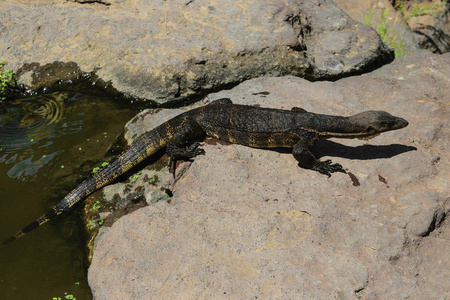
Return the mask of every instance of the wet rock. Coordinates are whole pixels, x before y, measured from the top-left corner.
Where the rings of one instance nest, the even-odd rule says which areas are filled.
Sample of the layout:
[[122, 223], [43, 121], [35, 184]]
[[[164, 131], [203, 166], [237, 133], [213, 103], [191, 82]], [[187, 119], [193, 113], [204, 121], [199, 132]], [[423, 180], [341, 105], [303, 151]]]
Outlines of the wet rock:
[[[295, 106], [312, 112], [339, 115], [350, 115], [367, 109], [384, 110], [407, 119], [411, 123], [404, 129], [383, 134], [368, 141], [335, 139], [319, 143], [313, 150], [316, 155], [340, 163], [358, 179], [359, 187], [348, 174], [333, 174], [330, 178], [309, 170], [300, 169], [289, 151], [264, 150], [209, 140], [202, 145], [207, 154], [196, 158], [184, 174], [174, 184], [170, 203], [158, 202], [123, 217], [99, 237], [92, 264], [89, 270], [89, 282], [96, 299], [153, 297], [158, 298], [283, 298], [400, 299], [406, 297], [422, 299], [445, 297], [450, 289], [447, 272], [450, 268], [450, 257], [445, 249], [450, 240], [448, 216], [449, 172], [449, 161], [439, 158], [448, 156], [449, 142], [445, 131], [449, 124], [447, 108], [450, 55], [435, 55], [420, 51], [405, 56], [369, 74], [328, 82], [311, 82], [295, 77], [251, 79], [233, 88], [209, 95], [203, 102], [221, 98], [229, 98], [236, 103], [288, 109]], [[146, 126], [145, 121], [156, 117], [162, 122], [164, 110], [154, 115], [145, 110], [127, 125], [133, 139], [156, 124]]]
[[[0, 55], [15, 72], [28, 64], [48, 65], [56, 61], [65, 63], [74, 62], [85, 73], [95, 73], [102, 81], [111, 83], [112, 88], [133, 98], [146, 99], [159, 103], [179, 101], [204, 95], [208, 92], [237, 84], [247, 79], [262, 76], [296, 75], [313, 79], [336, 78], [366, 71], [392, 60], [392, 51], [383, 44], [374, 30], [353, 20], [329, 0], [299, 1], [239, 0], [231, 2], [227, 0], [213, 1], [208, 0], [146, 1], [127, 0], [119, 1], [46, 1], [24, 0], [19, 3], [7, 0], [0, 3]], [[31, 75], [26, 75], [22, 81], [32, 84]], [[58, 81], [56, 73], [50, 77]]]
[[54, 87], [57, 83], [65, 82], [70, 83], [79, 80], [82, 75], [80, 68], [73, 62], [66, 62], [55, 61], [55, 62], [46, 64], [42, 66], [38, 63], [25, 63], [17, 72], [17, 76], [21, 78], [21, 82], [26, 85], [31, 87], [35, 90]]

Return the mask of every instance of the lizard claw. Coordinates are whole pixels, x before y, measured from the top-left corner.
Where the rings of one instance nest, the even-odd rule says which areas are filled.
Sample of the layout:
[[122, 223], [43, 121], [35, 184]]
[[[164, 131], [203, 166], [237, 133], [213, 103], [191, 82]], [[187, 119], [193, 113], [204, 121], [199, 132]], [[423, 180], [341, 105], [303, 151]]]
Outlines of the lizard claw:
[[346, 172], [342, 166], [343, 165], [337, 164], [339, 163], [334, 164], [333, 165], [331, 160], [327, 160], [325, 161], [319, 161], [310, 169], [317, 171], [322, 174], [327, 175], [329, 178], [331, 175], [331, 173], [335, 172], [339, 172], [346, 173]]
[[200, 155], [205, 155], [205, 150], [201, 148], [199, 148], [195, 150], [194, 153], [195, 156]]
[[203, 155], [205, 154], [205, 150], [201, 148], [197, 148], [201, 145], [200, 144], [199, 142], [195, 142], [188, 148], [188, 152], [192, 153], [191, 154], [191, 157], [194, 157], [198, 155]]
[[188, 148], [173, 148], [168, 151], [169, 157], [169, 167], [171, 171], [172, 169], [175, 178], [176, 163], [178, 159], [182, 158], [190, 160], [194, 157], [199, 155], [203, 155], [205, 154], [205, 150], [201, 148], [198, 148], [201, 144], [198, 142], [191, 144]]

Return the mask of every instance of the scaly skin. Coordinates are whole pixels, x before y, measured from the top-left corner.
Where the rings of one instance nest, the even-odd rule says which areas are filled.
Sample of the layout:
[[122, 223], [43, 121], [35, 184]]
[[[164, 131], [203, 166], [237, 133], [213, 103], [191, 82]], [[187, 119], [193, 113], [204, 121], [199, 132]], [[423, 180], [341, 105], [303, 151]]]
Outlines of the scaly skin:
[[219, 99], [209, 105], [186, 112], [166, 122], [141, 136], [125, 151], [104, 168], [80, 184], [59, 203], [42, 216], [2, 243], [3, 245], [12, 241], [83, 201], [88, 196], [95, 191], [112, 182], [118, 177], [165, 146], [170, 157], [170, 163], [179, 158], [191, 158], [204, 153], [203, 149], [198, 148], [198, 143], [188, 146], [188, 142], [194, 138], [206, 135], [222, 140], [257, 148], [269, 148], [278, 147], [293, 148], [293, 155], [298, 162], [300, 167], [314, 170], [329, 176], [334, 172], [346, 172], [340, 164], [332, 164], [330, 160], [320, 161], [310, 152], [310, 148], [316, 141], [333, 137], [342, 138], [360, 138], [373, 136], [387, 131], [399, 129], [407, 126], [408, 122], [402, 118], [396, 117], [382, 111], [367, 111], [348, 117], [334, 116], [310, 113], [300, 108], [294, 108], [290, 111], [232, 104], [229, 99]]

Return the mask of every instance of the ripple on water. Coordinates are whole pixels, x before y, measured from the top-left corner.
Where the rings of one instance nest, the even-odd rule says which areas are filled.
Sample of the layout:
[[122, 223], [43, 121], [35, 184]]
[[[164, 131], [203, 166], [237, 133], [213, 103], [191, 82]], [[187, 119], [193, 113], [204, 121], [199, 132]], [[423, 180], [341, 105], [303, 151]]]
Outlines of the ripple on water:
[[0, 118], [0, 149], [14, 151], [26, 148], [33, 144], [36, 140], [52, 136], [57, 128], [56, 124], [63, 118], [65, 107], [64, 100], [68, 98], [68, 94], [59, 92], [25, 99], [19, 99], [6, 103], [2, 110]]
[[[7, 173], [9, 177], [25, 180], [25, 178], [36, 174], [40, 168], [47, 164], [62, 151], [54, 151], [51, 153], [45, 153], [55, 138], [70, 133], [75, 133], [81, 130], [81, 126], [82, 120], [71, 120], [69, 125], [65, 119], [65, 112], [71, 106], [67, 104], [69, 93], [58, 92], [24, 99], [15, 100], [5, 103], [0, 109], [0, 163], [9, 164], [15, 163]], [[35, 151], [40, 148], [42, 151]]]

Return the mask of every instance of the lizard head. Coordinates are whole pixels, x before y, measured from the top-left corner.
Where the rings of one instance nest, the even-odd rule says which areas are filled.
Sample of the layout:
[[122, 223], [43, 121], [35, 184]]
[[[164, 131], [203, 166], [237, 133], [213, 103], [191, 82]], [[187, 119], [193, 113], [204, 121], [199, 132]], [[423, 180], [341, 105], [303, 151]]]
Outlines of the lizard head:
[[400, 129], [406, 127], [409, 123], [405, 119], [398, 117], [392, 115], [386, 112], [382, 111], [366, 111], [357, 114], [353, 116], [349, 117], [352, 121], [355, 126], [359, 127], [361, 131], [360, 133], [367, 134], [367, 136], [373, 135], [388, 131]]

